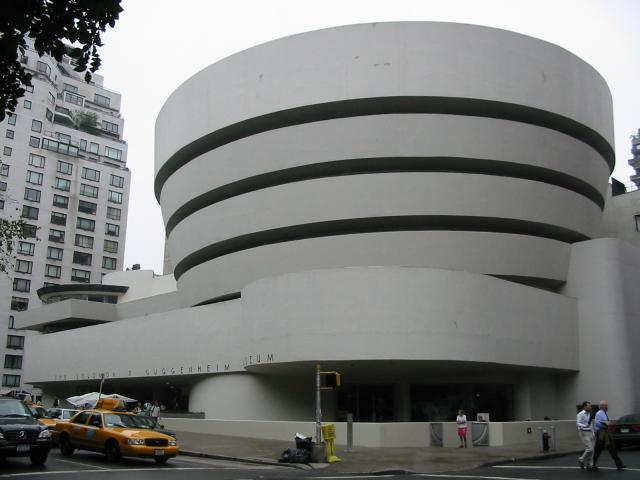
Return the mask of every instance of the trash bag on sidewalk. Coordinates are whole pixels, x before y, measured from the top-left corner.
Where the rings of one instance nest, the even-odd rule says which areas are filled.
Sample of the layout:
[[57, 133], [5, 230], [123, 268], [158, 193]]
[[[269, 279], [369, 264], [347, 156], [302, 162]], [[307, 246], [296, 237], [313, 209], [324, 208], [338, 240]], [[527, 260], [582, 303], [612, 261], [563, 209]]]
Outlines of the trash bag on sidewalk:
[[309, 463], [311, 456], [311, 451], [304, 449], [292, 449], [288, 448], [282, 453], [278, 459], [278, 462], [283, 463]]
[[297, 433], [295, 437], [296, 449], [300, 449], [312, 451], [314, 443], [312, 440], [312, 437], [307, 437], [301, 434]]

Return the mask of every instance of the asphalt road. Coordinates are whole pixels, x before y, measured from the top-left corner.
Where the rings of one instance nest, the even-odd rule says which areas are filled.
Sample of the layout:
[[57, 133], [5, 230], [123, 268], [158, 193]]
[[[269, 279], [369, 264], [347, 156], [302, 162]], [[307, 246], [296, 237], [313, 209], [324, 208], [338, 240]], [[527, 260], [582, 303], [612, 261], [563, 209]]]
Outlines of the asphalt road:
[[32, 467], [28, 459], [8, 459], [0, 465], [0, 479], [9, 478], [48, 480], [84, 479], [91, 480], [149, 480], [153, 479], [168, 480], [188, 479], [193, 480], [275, 480], [307, 478], [311, 480], [358, 479], [391, 479], [406, 480], [429, 479], [474, 480], [560, 480], [614, 479], [619, 480], [640, 478], [640, 448], [622, 450], [620, 456], [629, 468], [618, 472], [608, 454], [604, 452], [599, 463], [600, 471], [589, 472], [579, 469], [576, 455], [526, 462], [519, 462], [470, 470], [435, 474], [400, 474], [393, 472], [375, 475], [344, 475], [332, 473], [330, 468], [315, 470], [299, 470], [286, 467], [249, 464], [228, 461], [180, 456], [169, 461], [166, 465], [158, 466], [152, 460], [138, 459], [123, 459], [116, 463], [108, 463], [103, 455], [79, 450], [71, 457], [61, 457], [57, 450], [52, 451], [46, 465], [42, 467]]

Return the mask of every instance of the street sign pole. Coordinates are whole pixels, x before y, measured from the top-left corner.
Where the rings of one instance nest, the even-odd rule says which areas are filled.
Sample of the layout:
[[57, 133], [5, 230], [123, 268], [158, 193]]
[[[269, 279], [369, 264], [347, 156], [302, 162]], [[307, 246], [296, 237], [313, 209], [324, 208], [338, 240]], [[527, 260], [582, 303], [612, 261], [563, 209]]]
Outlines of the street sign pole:
[[316, 366], [316, 445], [320, 446], [321, 442], [321, 373], [320, 375], [321, 368], [318, 363]]

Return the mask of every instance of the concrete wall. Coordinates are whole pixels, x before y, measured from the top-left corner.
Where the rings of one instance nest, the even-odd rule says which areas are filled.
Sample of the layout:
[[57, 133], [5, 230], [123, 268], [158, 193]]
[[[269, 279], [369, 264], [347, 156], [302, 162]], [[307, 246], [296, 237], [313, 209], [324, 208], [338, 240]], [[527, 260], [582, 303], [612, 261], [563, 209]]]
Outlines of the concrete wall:
[[[222, 435], [292, 441], [297, 432], [307, 436], [315, 436], [315, 422], [254, 421], [250, 422], [212, 419], [204, 420], [169, 418], [161, 418], [166, 428], [180, 432], [209, 433]], [[430, 438], [431, 424], [427, 422], [399, 423], [353, 423], [353, 445], [364, 447], [431, 447]], [[489, 422], [490, 446], [530, 445], [533, 453], [538, 451], [538, 427], [546, 429], [551, 433], [551, 427], [555, 427], [559, 446], [575, 443], [578, 438], [575, 421], [561, 421], [529, 422]], [[454, 421], [443, 423], [444, 448], [456, 448], [459, 444]], [[347, 433], [347, 423], [335, 421], [337, 445], [346, 445]], [[470, 436], [467, 445], [472, 446]], [[532, 429], [532, 433], [527, 432], [528, 427]]]
[[640, 247], [640, 220], [636, 221], [636, 216], [640, 216], [640, 189], [620, 195], [612, 196], [609, 194], [606, 200], [606, 206], [603, 215], [603, 226], [602, 231], [599, 237], [607, 237], [618, 238], [638, 247]]
[[640, 250], [622, 241], [614, 239], [598, 239], [573, 245], [569, 276], [564, 293], [577, 298], [579, 316], [577, 334], [580, 353], [580, 372], [569, 385], [563, 401], [565, 408], [562, 412], [567, 416], [575, 412], [575, 405], [584, 400], [595, 402], [604, 399], [609, 401], [610, 409], [609, 413], [613, 418], [640, 410], [640, 353], [637, 347], [637, 340], [640, 336], [640, 296], [636, 290], [640, 280]]

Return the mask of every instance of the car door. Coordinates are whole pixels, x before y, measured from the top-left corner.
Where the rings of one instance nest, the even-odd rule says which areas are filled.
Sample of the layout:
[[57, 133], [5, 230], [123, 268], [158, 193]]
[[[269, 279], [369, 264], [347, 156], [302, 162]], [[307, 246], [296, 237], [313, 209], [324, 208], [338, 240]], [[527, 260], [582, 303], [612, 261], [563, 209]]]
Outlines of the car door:
[[88, 449], [96, 451], [102, 451], [104, 446], [103, 433], [103, 426], [102, 415], [98, 412], [93, 412], [86, 425], [86, 444]]
[[69, 423], [70, 427], [68, 431], [70, 436], [73, 447], [78, 448], [87, 448], [88, 443], [87, 434], [87, 422], [93, 412], [88, 411], [84, 411], [75, 416]]

